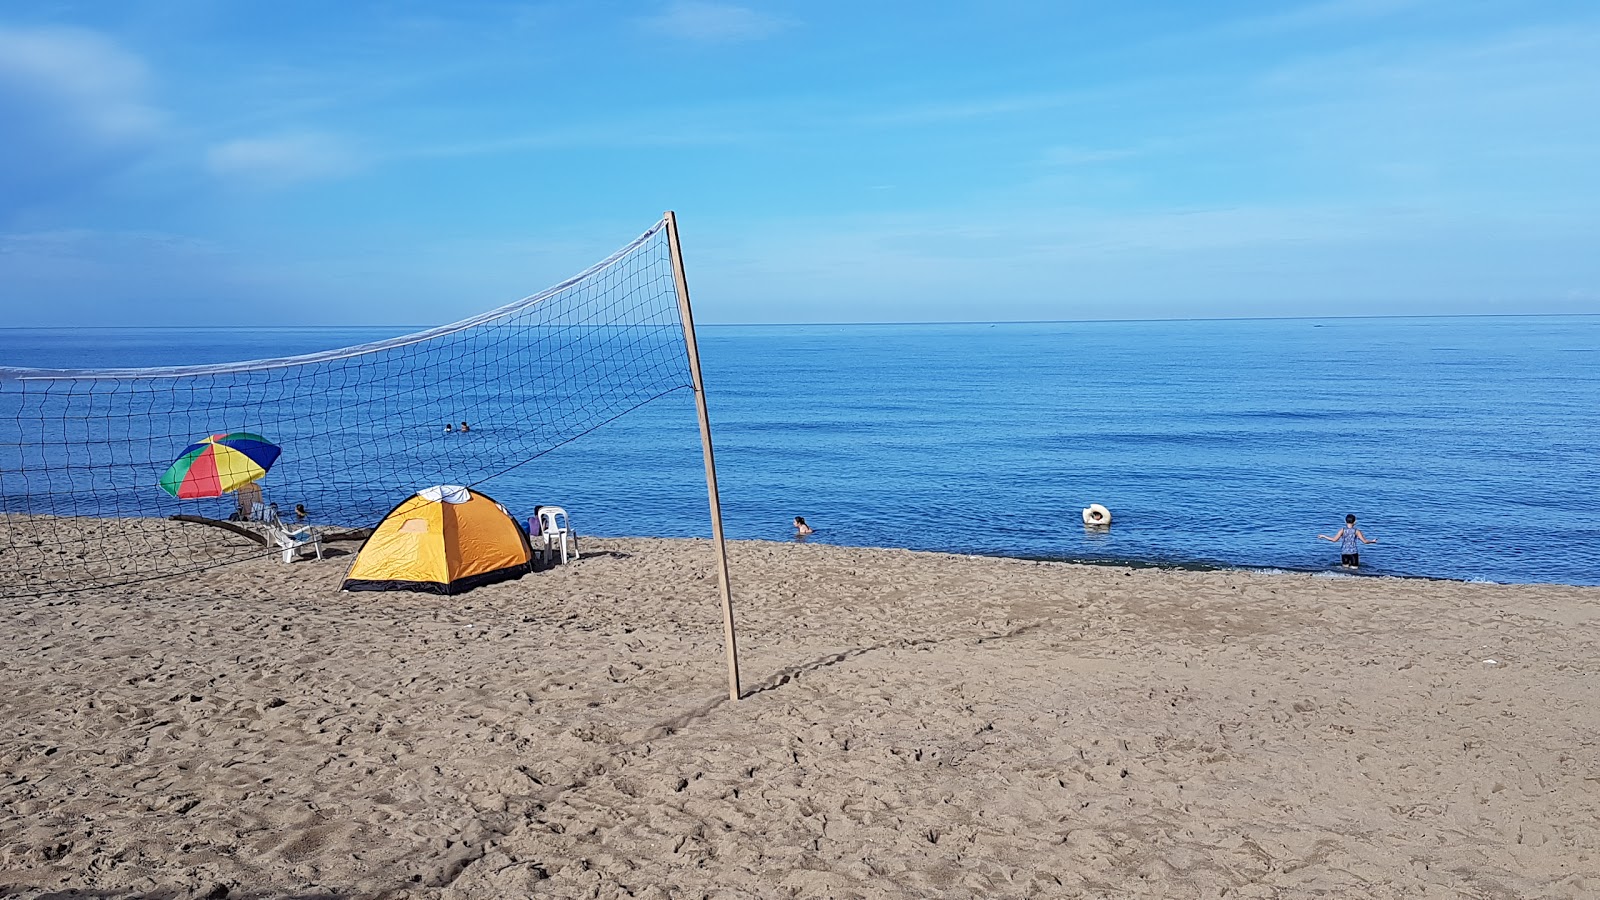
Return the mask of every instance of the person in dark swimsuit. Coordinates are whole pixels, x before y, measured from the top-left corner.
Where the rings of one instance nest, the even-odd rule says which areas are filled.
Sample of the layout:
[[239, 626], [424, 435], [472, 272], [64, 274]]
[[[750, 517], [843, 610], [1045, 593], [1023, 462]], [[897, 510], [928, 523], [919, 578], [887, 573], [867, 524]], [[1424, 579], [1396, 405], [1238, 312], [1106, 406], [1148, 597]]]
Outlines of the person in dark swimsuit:
[[1348, 514], [1345, 520], [1345, 525], [1333, 536], [1319, 534], [1318, 538], [1341, 544], [1341, 566], [1351, 568], [1359, 568], [1359, 544], [1376, 544], [1376, 539], [1368, 539], [1356, 526], [1356, 515]]

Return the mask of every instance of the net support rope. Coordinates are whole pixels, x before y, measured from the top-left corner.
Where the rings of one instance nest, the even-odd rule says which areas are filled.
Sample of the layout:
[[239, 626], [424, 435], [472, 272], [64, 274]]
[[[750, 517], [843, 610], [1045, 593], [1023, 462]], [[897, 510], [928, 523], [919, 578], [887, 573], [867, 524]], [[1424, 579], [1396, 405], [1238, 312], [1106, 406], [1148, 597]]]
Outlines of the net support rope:
[[[664, 219], [606, 259], [545, 291], [461, 321], [403, 336], [335, 350], [246, 362], [137, 369], [40, 369], [0, 367], [0, 568], [7, 572], [0, 596], [63, 593], [192, 572], [280, 551], [205, 526], [175, 521], [173, 515], [249, 520], [271, 509], [291, 529], [304, 520], [320, 528], [369, 528], [408, 493], [433, 484], [481, 485], [666, 395], [693, 389]], [[234, 433], [257, 434], [283, 451], [254, 486], [213, 498], [179, 499], [158, 486], [187, 446], [208, 436]]]

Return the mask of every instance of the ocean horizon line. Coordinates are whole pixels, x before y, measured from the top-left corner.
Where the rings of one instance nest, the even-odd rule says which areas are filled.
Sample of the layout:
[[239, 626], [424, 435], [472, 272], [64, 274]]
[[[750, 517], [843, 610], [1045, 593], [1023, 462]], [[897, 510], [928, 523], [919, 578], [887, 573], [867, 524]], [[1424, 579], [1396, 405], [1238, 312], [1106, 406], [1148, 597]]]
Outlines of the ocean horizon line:
[[[927, 327], [965, 325], [1046, 325], [1200, 322], [1414, 320], [1503, 319], [1553, 319], [1600, 318], [1600, 313], [1466, 313], [1363, 315], [1209, 316], [1128, 318], [868, 321], [770, 322], [696, 322], [697, 328], [802, 328], [825, 327]], [[285, 325], [260, 323], [193, 325], [84, 325], [63, 323], [54, 325], [0, 326], [0, 331], [120, 330], [167, 331], [290, 331], [368, 329], [424, 329], [440, 327], [440, 323], [343, 323]]]

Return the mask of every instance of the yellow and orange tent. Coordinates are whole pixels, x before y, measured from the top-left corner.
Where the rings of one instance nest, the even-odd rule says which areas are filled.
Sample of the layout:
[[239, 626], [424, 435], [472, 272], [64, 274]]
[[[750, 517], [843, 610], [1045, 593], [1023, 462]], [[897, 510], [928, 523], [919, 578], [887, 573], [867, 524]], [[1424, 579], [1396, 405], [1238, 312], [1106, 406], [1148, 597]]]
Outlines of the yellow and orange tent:
[[532, 550], [525, 530], [501, 505], [482, 493], [460, 486], [444, 485], [421, 490], [398, 505], [384, 518], [362, 546], [342, 586], [342, 590], [405, 590], [452, 595], [481, 585], [516, 578], [531, 570]]

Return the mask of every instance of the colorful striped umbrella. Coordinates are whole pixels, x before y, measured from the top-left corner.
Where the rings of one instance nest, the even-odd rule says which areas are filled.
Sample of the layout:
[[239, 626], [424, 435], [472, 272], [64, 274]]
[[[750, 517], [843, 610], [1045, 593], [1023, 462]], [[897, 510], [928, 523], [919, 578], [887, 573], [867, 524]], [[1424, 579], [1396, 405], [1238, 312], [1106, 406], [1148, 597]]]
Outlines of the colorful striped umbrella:
[[181, 499], [216, 497], [239, 488], [264, 476], [281, 453], [281, 449], [258, 434], [238, 432], [210, 436], [187, 447], [160, 479], [159, 484], [168, 494]]

